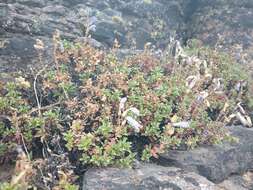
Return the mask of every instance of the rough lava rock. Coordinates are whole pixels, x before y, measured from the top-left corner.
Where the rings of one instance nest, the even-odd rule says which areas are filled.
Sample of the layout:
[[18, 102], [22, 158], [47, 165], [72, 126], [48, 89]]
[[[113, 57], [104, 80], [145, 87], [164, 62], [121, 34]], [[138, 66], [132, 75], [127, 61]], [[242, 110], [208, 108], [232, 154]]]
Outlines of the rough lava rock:
[[63, 38], [72, 40], [85, 37], [85, 32], [91, 17], [96, 18], [95, 24], [96, 29], [90, 32], [92, 38], [102, 43], [107, 47], [111, 47], [117, 38], [124, 49], [134, 45], [138, 48], [143, 48], [145, 43], [152, 42], [155, 44], [166, 44], [170, 36], [179, 31], [183, 24], [183, 14], [181, 6], [182, 2], [173, 0], [161, 1], [163, 0], [149, 2], [141, 0], [131, 0], [127, 1], [121, 0], [61, 0], [2, 0], [0, 3], [0, 72], [20, 70], [22, 68], [26, 69], [39, 64], [37, 54], [33, 46], [36, 39], [43, 40], [47, 48], [43, 60], [50, 63], [52, 60], [52, 48], [52, 36], [55, 30], [59, 30]]
[[0, 43], [2, 39], [2, 49], [0, 46], [0, 73], [4, 73], [9, 72], [23, 70], [28, 70], [29, 68], [42, 67], [53, 62], [53, 49], [52, 40], [46, 37], [39, 37], [39, 39], [43, 41], [45, 49], [41, 51], [41, 53], [43, 64], [42, 66], [40, 63], [40, 59], [39, 54], [40, 54], [34, 47], [37, 38], [28, 35], [16, 34], [18, 35], [13, 35], [9, 38], [1, 38], [0, 36]]
[[195, 4], [197, 7], [191, 16], [188, 17], [188, 25], [187, 30], [190, 38], [196, 38], [202, 40], [206, 44], [216, 48], [222, 51], [226, 51], [232, 55], [236, 58], [238, 62], [243, 63], [248, 63], [253, 67], [253, 1], [251, 0], [195, 0]]
[[233, 174], [242, 174], [248, 170], [253, 169], [253, 129], [245, 128], [238, 126], [234, 126], [232, 127], [228, 127], [234, 137], [238, 138], [239, 142], [235, 143], [225, 143], [220, 145], [210, 146], [202, 146], [193, 150], [185, 151], [172, 150], [165, 153], [160, 156], [158, 163], [164, 166], [173, 166], [185, 169], [189, 171], [195, 172], [205, 177], [211, 181], [217, 183], [221, 182]]
[[253, 190], [253, 172], [251, 172], [249, 171], [242, 175], [233, 175], [229, 177], [229, 178], [225, 180], [221, 183], [219, 184], [219, 188], [220, 187], [225, 190]]
[[[239, 62], [252, 62], [253, 58], [253, 10], [252, 0], [217, 0], [128, 0], [62, 0], [2, 0], [0, 3], [0, 71], [18, 70], [22, 68], [29, 68], [38, 64], [37, 55], [31, 43], [38, 39], [43, 39], [48, 47], [52, 46], [51, 38], [54, 31], [59, 30], [63, 38], [70, 39], [75, 39], [85, 37], [86, 25], [93, 16], [97, 17], [96, 26], [96, 30], [91, 32], [91, 37], [102, 43], [106, 47], [111, 47], [115, 39], [118, 39], [123, 48], [128, 48], [134, 46], [138, 49], [143, 48], [145, 43], [151, 42], [157, 46], [162, 48], [166, 46], [171, 36], [187, 39], [192, 37], [199, 38], [207, 44], [232, 53], [236, 57]], [[50, 47], [45, 53], [44, 60], [51, 63]]]
[[171, 167], [164, 167], [150, 164], [142, 166], [138, 169], [122, 169], [116, 168], [94, 169], [88, 170], [85, 174], [83, 181], [83, 190], [220, 190], [217, 186], [203, 177], [197, 174], [185, 171], [177, 168]]

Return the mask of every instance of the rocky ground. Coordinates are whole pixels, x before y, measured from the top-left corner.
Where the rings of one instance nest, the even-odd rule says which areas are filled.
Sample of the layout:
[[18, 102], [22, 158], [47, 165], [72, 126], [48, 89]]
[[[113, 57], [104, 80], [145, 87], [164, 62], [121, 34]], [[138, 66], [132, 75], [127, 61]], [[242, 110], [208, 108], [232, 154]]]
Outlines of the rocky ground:
[[[86, 40], [87, 28], [93, 39], [89, 41], [95, 46], [101, 48], [111, 47], [117, 38], [125, 52], [129, 52], [131, 47], [142, 49], [146, 43], [150, 42], [158, 47], [163, 48], [168, 44], [171, 37], [176, 37], [184, 42], [190, 38], [196, 38], [202, 40], [206, 44], [226, 52], [230, 52], [240, 63], [252, 65], [253, 55], [253, 0], [247, 0], [202, 0], [176, 0], [105, 0], [101, 1], [93, 0], [2, 0], [0, 4], [0, 73], [15, 71], [40, 66], [38, 54], [34, 47], [36, 39], [41, 39], [44, 43], [45, 47], [42, 53], [44, 59], [49, 63], [53, 62], [52, 47], [52, 36], [57, 28], [64, 38], [74, 40]], [[203, 147], [190, 151], [172, 151], [163, 154], [155, 164], [137, 164], [136, 169], [118, 169], [114, 168], [102, 169], [91, 169], [83, 176], [83, 190], [118, 189], [145, 189], [204, 190], [211, 189], [240, 190], [253, 189], [253, 174], [249, 171], [253, 170], [253, 130], [240, 127], [230, 127], [231, 133], [239, 139], [238, 143], [207, 147]]]
[[[0, 2], [0, 70], [2, 71], [33, 66], [38, 62], [37, 53], [33, 46], [37, 38], [42, 39], [46, 46], [44, 55], [50, 63], [51, 44], [52, 36], [56, 29], [60, 31], [63, 37], [69, 39], [76, 39], [83, 40], [89, 24], [92, 25], [90, 33], [94, 39], [101, 43], [106, 47], [111, 47], [115, 39], [117, 38], [123, 48], [135, 47], [141, 50], [146, 42], [151, 42], [158, 47], [164, 48], [168, 43], [171, 36], [184, 40], [185, 41], [190, 38], [197, 38], [202, 40], [206, 44], [231, 52], [241, 62], [252, 62], [253, 27], [252, 20], [253, 15], [252, 10], [253, 5], [251, 0], [237, 1], [218, 0], [212, 1], [206, 0], [190, 1], [192, 0], [179, 1], [171, 0], [167, 1], [163, 0], [137, 0], [126, 1], [120, 0], [97, 1], [91, 0], [87, 1], [77, 0], [73, 1], [63, 0], [57, 0], [53, 1], [45, 0], [27, 0], [23, 1], [17, 0], [5, 0]], [[93, 45], [100, 46], [100, 44], [93, 41]]]
[[240, 126], [235, 126], [233, 127], [229, 127], [230, 132], [236, 137], [238, 138], [238, 142], [206, 147], [202, 147], [189, 151], [170, 151], [160, 156], [156, 164], [141, 164], [137, 165], [136, 169], [118, 169], [114, 168], [102, 169], [93, 169], [88, 171], [85, 175], [83, 181], [83, 190], [115, 189], [148, 189], [152, 190], [154, 189], [191, 190], [253, 190], [253, 174], [250, 172], [253, 168], [253, 142], [252, 138], [253, 134], [253, 130], [244, 128]]
[[26, 68], [35, 65], [38, 59], [37, 54], [33, 46], [37, 38], [42, 39], [46, 47], [44, 55], [50, 63], [51, 59], [50, 52], [52, 52], [51, 46], [52, 42], [52, 36], [56, 29], [60, 31], [61, 35], [65, 38], [70, 39], [76, 39], [83, 40], [89, 24], [95, 27], [90, 30], [93, 38], [102, 43], [106, 47], [111, 47], [116, 38], [124, 48], [136, 46], [137, 49], [143, 48], [145, 43], [150, 42], [161, 45], [166, 45], [170, 36], [180, 29], [184, 25], [183, 18], [183, 11], [181, 5], [178, 1], [168, 1], [170, 2], [156, 1], [150, 3], [143, 1], [137, 1], [133, 0], [128, 2], [119, 0], [115, 1], [102, 1], [98, 2], [93, 0], [87, 1], [72, 1], [64, 0], [50, 1], [46, 0], [40, 1], [35, 0], [17, 1], [12, 1], [8, 0], [0, 3], [0, 37], [1, 45], [0, 54], [1, 58], [0, 67], [2, 71], [9, 70], [16, 68]]
[[233, 0], [232, 2], [227, 0], [199, 0], [198, 2], [199, 8], [192, 14], [189, 22], [188, 23], [188, 33], [191, 37], [195, 37], [202, 40], [206, 44], [213, 46], [222, 51], [228, 52], [236, 58], [238, 62], [243, 63], [248, 63], [253, 64], [253, 19], [253, 1], [247, 0], [241, 1]]

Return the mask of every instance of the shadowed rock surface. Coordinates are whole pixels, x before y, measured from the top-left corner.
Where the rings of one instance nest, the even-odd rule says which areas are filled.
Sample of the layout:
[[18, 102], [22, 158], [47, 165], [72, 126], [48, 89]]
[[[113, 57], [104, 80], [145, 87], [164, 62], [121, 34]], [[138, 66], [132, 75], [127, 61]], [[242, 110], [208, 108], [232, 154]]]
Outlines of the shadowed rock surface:
[[157, 45], [166, 45], [170, 37], [184, 25], [181, 1], [153, 1], [150, 3], [140, 0], [123, 1], [119, 0], [100, 1], [94, 0], [85, 1], [79, 0], [72, 1], [66, 0], [57, 0], [53, 1], [47, 0], [27, 0], [23, 1], [19, 0], [5, 0], [0, 2], [0, 71], [4, 72], [7, 71], [18, 70], [22, 68], [26, 69], [39, 64], [37, 54], [33, 46], [34, 43], [37, 38], [43, 40], [47, 49], [42, 59], [49, 63], [52, 61], [51, 49], [52, 43], [52, 36], [55, 30], [59, 30], [62, 38], [73, 40], [84, 37], [87, 29], [87, 25], [93, 19], [95, 30], [90, 31], [91, 36], [96, 40], [103, 43], [107, 47], [111, 47], [116, 38], [123, 47], [127, 48], [135, 46], [139, 49], [143, 48], [145, 43], [150, 42]]
[[249, 190], [253, 189], [252, 182], [253, 177], [251, 172], [247, 172], [253, 168], [253, 130], [239, 126], [233, 126], [228, 128], [232, 135], [238, 138], [239, 142], [231, 143], [227, 143], [220, 145], [201, 147], [188, 151], [169, 151], [168, 153], [161, 155], [158, 161], [159, 165], [149, 164], [142, 165], [136, 169], [118, 169], [114, 168], [98, 169], [91, 169], [85, 174], [83, 183], [83, 189], [87, 190], [106, 189], [110, 190], [125, 189], [171, 189], [175, 190], [202, 189], [241, 190]]
[[40, 67], [44, 65], [49, 64], [53, 62], [53, 49], [52, 40], [46, 37], [38, 37], [43, 41], [45, 49], [41, 53], [41, 55], [43, 60], [43, 65], [40, 64], [40, 60], [39, 55], [34, 46], [36, 42], [37, 37], [32, 37], [28, 35], [16, 34], [14, 35], [13, 35], [9, 38], [0, 38], [1, 41], [2, 39], [3, 46], [0, 50], [0, 72], [9, 72], [21, 70], [26, 69], [24, 70], [29, 70], [29, 68]]
[[136, 169], [118, 169], [114, 168], [100, 169], [94, 169], [90, 170], [85, 174], [84, 179], [83, 190], [132, 190], [170, 190], [168, 189], [175, 190], [219, 190], [219, 188], [211, 182], [205, 178], [194, 173], [184, 171], [180, 169], [172, 167], [163, 167], [155, 165], [146, 165]]
[[218, 185], [225, 190], [252, 190], [253, 188], [253, 174], [252, 172], [248, 172], [242, 175], [233, 175], [231, 176], [227, 179], [222, 182], [222, 183]]
[[[186, 40], [193, 37], [200, 39], [206, 44], [217, 47], [224, 51], [230, 52], [236, 57], [239, 62], [252, 62], [253, 58], [253, 26], [252, 22], [253, 14], [252, 10], [253, 6], [251, 0], [246, 0], [242, 1], [236, 0], [232, 2], [227, 0], [158, 0], [154, 1], [134, 0], [127, 1], [121, 0], [85, 0], [56, 0], [52, 1], [48, 0], [3, 0], [0, 4], [0, 71], [20, 70], [19, 69], [38, 65], [37, 54], [32, 46], [34, 41], [38, 38], [43, 40], [47, 47], [52, 46], [51, 38], [53, 33], [56, 29], [60, 31], [62, 38], [73, 39], [81, 38], [85, 36], [86, 26], [90, 18], [96, 18], [95, 24], [96, 30], [90, 32], [92, 38], [104, 44], [105, 47], [111, 47], [115, 39], [118, 39], [123, 48], [128, 48], [134, 46], [138, 49], [142, 49], [145, 43], [150, 42], [159, 47], [165, 47], [168, 43], [170, 37], [173, 36]], [[44, 60], [50, 64], [52, 55], [50, 55], [51, 49], [48, 48], [45, 53]]]
[[157, 161], [162, 165], [167, 166], [171, 166], [171, 165], [182, 168], [199, 173], [199, 174], [216, 183], [218, 183], [224, 180], [233, 174], [241, 174], [253, 168], [253, 129], [244, 128], [239, 126], [235, 126], [229, 128], [233, 136], [239, 139], [239, 143], [225, 143], [220, 145], [212, 146], [200, 147], [193, 150], [187, 151], [170, 151], [160, 156], [160, 159]]
[[228, 52], [236, 58], [238, 62], [243, 63], [250, 63], [250, 65], [253, 65], [253, 1], [251, 0], [197, 0], [195, 4], [198, 5], [196, 9], [190, 18], [188, 22], [188, 31], [190, 35], [189, 37], [194, 37], [201, 40], [206, 44], [215, 47], [220, 50]]

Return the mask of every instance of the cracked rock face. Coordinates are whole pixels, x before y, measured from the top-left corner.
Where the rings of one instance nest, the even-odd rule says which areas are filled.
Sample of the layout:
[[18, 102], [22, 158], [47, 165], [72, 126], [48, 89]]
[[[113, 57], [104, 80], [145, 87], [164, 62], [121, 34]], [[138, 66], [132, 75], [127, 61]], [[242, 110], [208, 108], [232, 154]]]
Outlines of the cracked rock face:
[[167, 46], [170, 36], [175, 36], [186, 40], [193, 37], [200, 39], [208, 45], [215, 46], [224, 51], [230, 52], [239, 62], [246, 63], [252, 62], [253, 58], [253, 26], [252, 22], [253, 12], [253, 7], [252, 0], [219, 0], [131, 0], [127, 1], [123, 0], [53, 0], [2, 0], [0, 3], [0, 71], [3, 72], [24, 69], [39, 65], [37, 54], [33, 48], [32, 44], [37, 38], [42, 39], [48, 48], [45, 53], [43, 59], [48, 63], [52, 62], [52, 48], [52, 35], [56, 29], [60, 31], [62, 38], [71, 39], [76, 39], [84, 37], [86, 29], [86, 25], [90, 17], [96, 17], [96, 30], [90, 32], [92, 38], [100, 42], [106, 47], [111, 47], [115, 39], [118, 39], [122, 47], [127, 48], [134, 46], [141, 50], [148, 41], [161, 48]]
[[250, 65], [253, 65], [253, 0], [235, 0], [231, 1], [227, 0], [198, 0], [198, 8], [194, 11], [188, 24], [188, 30], [192, 37], [202, 40], [205, 44], [217, 47], [217, 49], [228, 52], [236, 58], [238, 62], [243, 63], [250, 63]]
[[253, 188], [253, 173], [252, 171], [250, 172], [251, 171], [247, 172], [242, 175], [233, 175], [229, 177], [229, 178], [225, 180], [221, 183], [220, 182], [219, 187], [223, 188], [225, 190], [252, 190]]
[[253, 170], [253, 138], [252, 140], [253, 130], [239, 126], [228, 127], [234, 137], [238, 138], [239, 141], [234, 143], [228, 143], [212, 146], [203, 146], [190, 151], [171, 150], [166, 153], [161, 155], [157, 163], [159, 165], [151, 164], [140, 165], [137, 169], [118, 169], [114, 168], [96, 169], [88, 170], [83, 179], [83, 190], [97, 190], [101, 189], [112, 190], [125, 190], [129, 189], [138, 190], [146, 189], [148, 190], [159, 189], [163, 190], [167, 189], [178, 190], [210, 190], [214, 189], [227, 190], [243, 190], [252, 189], [252, 183], [253, 177], [252, 172], [248, 172]]
[[208, 146], [204, 146], [188, 151], [181, 151], [173, 150], [161, 155], [158, 161], [161, 165], [167, 166], [171, 166], [171, 165], [195, 172], [199, 174], [216, 183], [219, 183], [226, 179], [230, 176], [234, 174], [241, 174], [249, 170], [253, 169], [253, 129], [246, 128], [239, 126], [229, 127], [229, 129], [234, 137], [238, 138], [239, 142], [235, 143], [225, 143], [220, 145]]
[[117, 0], [105, 0], [101, 1], [93, 0], [56, 0], [52, 1], [48, 0], [2, 0], [0, 4], [0, 71], [3, 72], [27, 68], [38, 65], [38, 56], [33, 46], [33, 42], [38, 38], [43, 40], [48, 49], [44, 53], [43, 60], [49, 63], [52, 62], [52, 55], [50, 55], [52, 43], [52, 36], [55, 30], [59, 30], [63, 39], [64, 38], [72, 40], [84, 37], [90, 18], [95, 17], [96, 19], [95, 25], [96, 29], [90, 32], [92, 38], [102, 43], [107, 47], [111, 47], [117, 38], [122, 47], [136, 46], [139, 49], [143, 48], [145, 43], [150, 42], [161, 45], [166, 45], [168, 38], [183, 26], [183, 14], [180, 1], [171, 0], [167, 1], [151, 1], [151, 3], [141, 0], [133, 0], [129, 1]]
[[132, 190], [194, 190], [219, 190], [219, 188], [211, 182], [205, 178], [194, 173], [184, 171], [180, 169], [172, 167], [165, 167], [154, 165], [146, 165], [136, 169], [118, 169], [114, 168], [100, 169], [96, 169], [90, 170], [85, 174], [84, 179], [83, 190]]

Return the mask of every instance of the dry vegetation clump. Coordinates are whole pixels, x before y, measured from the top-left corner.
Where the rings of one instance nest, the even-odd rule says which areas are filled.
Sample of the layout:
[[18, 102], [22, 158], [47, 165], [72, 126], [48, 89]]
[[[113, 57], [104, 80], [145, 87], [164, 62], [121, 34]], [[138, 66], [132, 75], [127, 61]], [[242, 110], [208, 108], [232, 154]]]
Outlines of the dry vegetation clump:
[[115, 55], [117, 46], [110, 52], [106, 52], [93, 48], [86, 44], [76, 44], [65, 41], [61, 41], [59, 36], [55, 36], [55, 66], [46, 66], [35, 74], [16, 77], [15, 81], [2, 85], [0, 89], [0, 159], [2, 163], [11, 160], [15, 162], [15, 152], [24, 157], [18, 162], [29, 166], [16, 174], [11, 182], [3, 184], [1, 188], [6, 189], [18, 189], [17, 182], [25, 179], [29, 181], [26, 185], [36, 186], [43, 189], [63, 189], [70, 190], [79, 188], [72, 184], [76, 179], [74, 173], [77, 166], [82, 171], [91, 166], [108, 166], [131, 167], [135, 159], [147, 161], [151, 158], [158, 158], [161, 152], [171, 149], [190, 149], [202, 144], [215, 144], [232, 139], [224, 128], [226, 124], [240, 123], [248, 127], [252, 127], [251, 118], [247, 115], [252, 108], [252, 100], [250, 96], [251, 80], [243, 69], [227, 56], [206, 48], [195, 48], [193, 43], [185, 48], [183, 53], [175, 58], [166, 56], [166, 58], [154, 56], [149, 49], [138, 55], [119, 61]]

